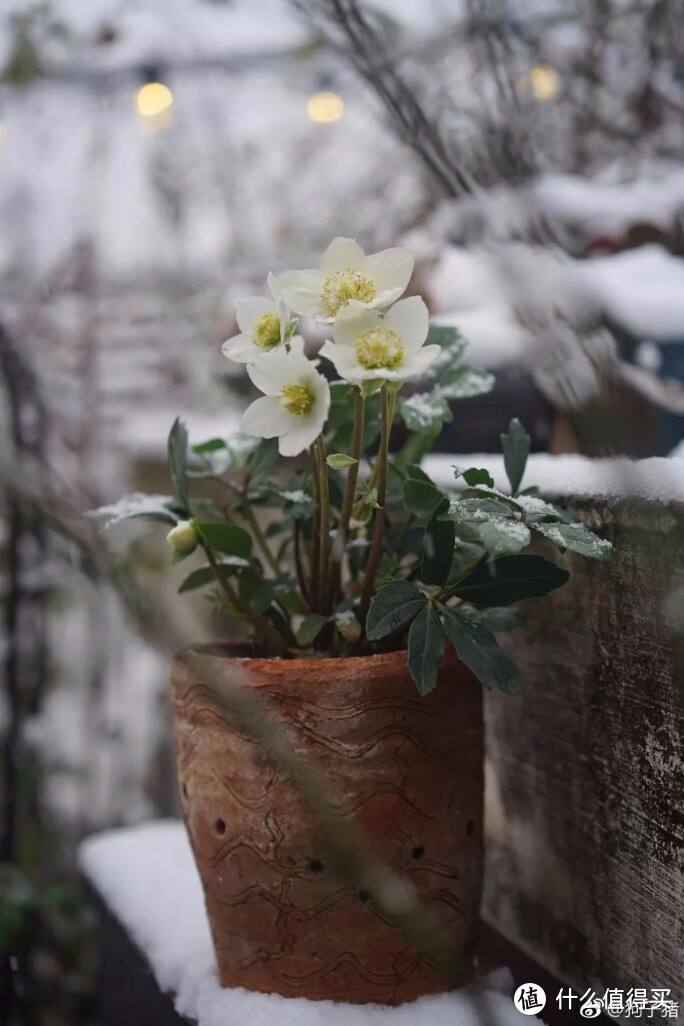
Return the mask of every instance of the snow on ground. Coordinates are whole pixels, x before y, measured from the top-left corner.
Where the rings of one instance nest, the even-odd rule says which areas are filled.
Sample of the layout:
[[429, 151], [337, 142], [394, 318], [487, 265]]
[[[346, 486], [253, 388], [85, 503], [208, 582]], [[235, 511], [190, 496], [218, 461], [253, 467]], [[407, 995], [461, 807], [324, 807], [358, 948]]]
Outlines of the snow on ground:
[[[656, 502], [671, 501], [684, 501], [684, 456], [665, 458], [656, 457], [640, 460], [632, 460], [624, 457], [590, 458], [576, 454], [557, 455], [538, 453], [530, 456], [525, 474], [524, 485], [537, 485], [542, 495], [607, 498], [638, 497]], [[456, 490], [460, 486], [454, 479], [453, 467], [482, 467], [490, 472], [498, 489], [509, 490], [502, 457], [498, 454], [459, 454], [452, 455], [431, 455], [424, 458], [422, 466], [439, 487]]]
[[[324, 1001], [316, 1002], [219, 987], [202, 890], [183, 824], [172, 821], [160, 821], [129, 829], [115, 830], [89, 838], [80, 847], [80, 867], [149, 961], [161, 989], [174, 995], [177, 1012], [197, 1021], [200, 1026], [228, 1026], [248, 1022], [253, 1026], [383, 1026], [413, 1026], [417, 1021], [428, 1026], [478, 1026], [482, 1021], [471, 989], [426, 997], [396, 1008], [377, 1005], [348, 1005]], [[489, 976], [486, 989], [479, 991], [496, 1026], [522, 1026], [533, 1019], [516, 1011], [510, 998], [500, 988], [502, 972]]]
[[660, 341], [684, 341], [684, 259], [676, 257], [659, 245], [649, 245], [612, 255], [575, 263], [575, 268], [606, 311], [637, 336]]

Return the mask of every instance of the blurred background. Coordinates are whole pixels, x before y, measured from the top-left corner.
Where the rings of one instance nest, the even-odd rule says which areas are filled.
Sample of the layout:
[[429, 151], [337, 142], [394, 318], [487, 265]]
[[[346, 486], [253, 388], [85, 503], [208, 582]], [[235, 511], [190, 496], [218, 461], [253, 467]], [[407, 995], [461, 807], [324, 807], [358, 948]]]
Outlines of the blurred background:
[[[314, 265], [333, 235], [355, 236], [368, 252], [403, 243], [417, 254], [411, 291], [423, 293], [437, 323], [456, 325], [468, 341], [468, 362], [497, 374], [495, 391], [462, 404], [437, 444], [442, 453], [499, 451], [499, 434], [517, 414], [542, 452], [663, 457], [678, 452], [684, 433], [684, 25], [678, 0], [520, 0], [166, 0], [5, 0], [0, 13], [0, 401], [2, 497], [0, 512], [3, 689], [0, 698], [3, 798], [0, 832], [0, 953], [10, 939], [19, 955], [4, 963], [0, 987], [8, 1022], [96, 1022], [91, 928], [74, 869], [75, 845], [89, 831], [175, 812], [165, 647], [177, 619], [199, 639], [220, 631], [201, 601], [177, 603], [161, 530], [121, 530], [106, 549], [79, 514], [131, 490], [166, 492], [165, 441], [172, 419], [183, 415], [194, 441], [235, 431], [251, 389], [241, 369], [222, 358], [219, 344], [235, 331], [235, 298], [263, 290], [267, 272]], [[304, 322], [306, 343], [313, 353], [323, 337]]]

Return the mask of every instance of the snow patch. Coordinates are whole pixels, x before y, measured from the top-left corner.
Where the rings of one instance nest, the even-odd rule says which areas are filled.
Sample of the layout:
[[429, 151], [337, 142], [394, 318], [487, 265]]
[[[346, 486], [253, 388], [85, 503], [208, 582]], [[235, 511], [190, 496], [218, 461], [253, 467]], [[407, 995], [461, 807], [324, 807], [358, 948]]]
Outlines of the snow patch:
[[[159, 821], [130, 829], [114, 830], [89, 838], [80, 846], [80, 867], [148, 960], [160, 987], [174, 995], [176, 1011], [203, 1026], [227, 1026], [243, 1022], [256, 1026], [384, 1026], [413, 1026], [417, 1021], [429, 1026], [480, 1026], [482, 1020], [473, 989], [467, 988], [446, 994], [425, 997], [396, 1008], [378, 1005], [348, 1005], [325, 1001], [317, 1002], [249, 992], [243, 989], [224, 989], [219, 986], [201, 885], [183, 824], [172, 821]], [[499, 970], [488, 977], [479, 993], [489, 1016], [499, 1026], [520, 1026], [535, 1020], [518, 1012], [502, 989], [510, 989], [510, 975]]]

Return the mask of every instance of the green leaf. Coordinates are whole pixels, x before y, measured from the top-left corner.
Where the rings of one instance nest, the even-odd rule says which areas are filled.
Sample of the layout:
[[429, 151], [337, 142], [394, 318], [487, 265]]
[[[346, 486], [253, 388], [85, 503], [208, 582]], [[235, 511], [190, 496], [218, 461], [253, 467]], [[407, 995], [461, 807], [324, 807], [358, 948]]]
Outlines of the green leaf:
[[485, 498], [477, 498], [451, 499], [448, 508], [443, 515], [456, 522], [482, 523], [504, 516], [510, 515], [511, 507], [494, 496]]
[[346, 641], [351, 644], [355, 643], [361, 635], [361, 625], [353, 611], [350, 609], [336, 611], [333, 616], [333, 621], [337, 630], [344, 639]]
[[445, 370], [440, 376], [438, 380], [439, 393], [447, 399], [455, 400], [475, 397], [489, 392], [494, 388], [495, 378], [491, 373], [481, 370], [465, 366], [461, 366]]
[[310, 645], [315, 639], [328, 621], [327, 617], [314, 613], [308, 615], [304, 618], [297, 631], [296, 636], [297, 643], [301, 646], [306, 647]]
[[380, 390], [382, 386], [382, 380], [378, 379], [374, 379], [370, 380], [365, 380], [360, 383], [359, 387], [364, 398], [368, 398]]
[[183, 508], [189, 513], [190, 507], [187, 486], [187, 459], [188, 437], [186, 428], [180, 418], [176, 418], [169, 434], [167, 448], [169, 471], [175, 496]]
[[124, 497], [113, 504], [87, 511], [86, 516], [103, 522], [105, 527], [110, 527], [130, 519], [140, 519], [159, 522], [173, 526], [177, 523], [179, 518], [170, 507], [175, 503], [171, 496], [149, 495], [142, 493], [133, 493]]
[[520, 674], [514, 663], [499, 646], [493, 634], [478, 620], [452, 609], [444, 608], [445, 620], [444, 626], [460, 660], [465, 664], [484, 686], [490, 689], [495, 688], [507, 694], [518, 694], [520, 686]]
[[432, 479], [424, 472], [420, 466], [414, 463], [409, 463], [404, 468], [405, 476], [408, 478], [426, 482], [434, 486]]
[[443, 656], [446, 643], [446, 636], [440, 615], [432, 602], [428, 602], [416, 617], [409, 632], [408, 643], [408, 665], [410, 674], [422, 695], [428, 695], [436, 686], [438, 669]]
[[443, 585], [447, 580], [451, 566], [455, 542], [455, 531], [453, 521], [432, 519], [427, 525], [424, 538], [422, 568], [421, 576], [425, 583], [435, 585]]
[[394, 633], [403, 628], [412, 620], [425, 604], [425, 598], [418, 588], [409, 582], [402, 580], [392, 581], [380, 588], [371, 601], [366, 626], [366, 637], [372, 642]]
[[483, 468], [471, 468], [463, 470], [454, 467], [455, 475], [456, 480], [461, 475], [469, 486], [475, 486], [479, 484], [483, 484], [491, 488], [494, 488], [494, 481], [489, 472]]
[[478, 533], [487, 551], [493, 556], [501, 556], [518, 552], [530, 543], [531, 537], [529, 529], [522, 522], [509, 518], [491, 519], [478, 527]]
[[426, 344], [437, 344], [441, 346], [442, 351], [426, 371], [425, 376], [426, 380], [441, 380], [442, 375], [447, 371], [457, 366], [466, 347], [466, 343], [456, 328], [451, 326], [430, 325]]
[[501, 435], [505, 468], [510, 484], [513, 495], [517, 494], [522, 481], [530, 449], [530, 438], [518, 418], [513, 418], [509, 425], [508, 433]]
[[[205, 566], [192, 571], [183, 581], [177, 590], [179, 594], [185, 593], [199, 588], [216, 581], [216, 576], [211, 566]], [[240, 570], [249, 566], [249, 561], [236, 557], [231, 560], [223, 560], [219, 563], [219, 567], [225, 570], [227, 576], [232, 576], [239, 572]]]
[[512, 630], [525, 624], [525, 616], [522, 610], [516, 607], [492, 607], [490, 608], [477, 611], [477, 615], [481, 623], [491, 631], [494, 632]]
[[457, 586], [454, 593], [464, 600], [484, 607], [510, 604], [525, 598], [544, 595], [566, 583], [570, 575], [566, 570], [538, 555], [519, 554], [504, 556], [481, 565]]
[[359, 481], [357, 487], [366, 506], [376, 509], [380, 509], [376, 496], [374, 491], [370, 489], [366, 483], [362, 481]]
[[199, 455], [202, 455], [206, 453], [215, 452], [219, 450], [224, 450], [228, 448], [226, 441], [223, 439], [217, 437], [207, 440], [206, 442], [195, 445], [191, 447], [193, 452]]
[[602, 539], [580, 523], [560, 523], [534, 522], [532, 527], [562, 550], [568, 550], [593, 559], [604, 561], [612, 560], [616, 554], [613, 546], [608, 540]]
[[245, 474], [250, 479], [268, 474], [275, 466], [279, 458], [278, 443], [278, 438], [271, 439], [262, 439], [250, 452], [245, 463]]
[[194, 549], [188, 551], [184, 551], [179, 549], [173, 549], [169, 557], [169, 566], [175, 566], [182, 562], [194, 553]]
[[326, 462], [329, 467], [336, 470], [343, 469], [358, 463], [356, 459], [343, 453], [334, 453], [326, 457]]
[[440, 428], [443, 423], [451, 421], [452, 415], [447, 402], [436, 389], [431, 392], [421, 393], [412, 396], [401, 403], [399, 408], [402, 417], [409, 430], [421, 433]]
[[197, 526], [204, 541], [212, 551], [241, 557], [247, 559], [251, 556], [252, 539], [246, 530], [233, 524], [223, 523], [198, 523]]
[[410, 512], [423, 519], [430, 519], [439, 505], [445, 497], [441, 491], [431, 482], [413, 478], [409, 478], [404, 481], [403, 490], [404, 502]]

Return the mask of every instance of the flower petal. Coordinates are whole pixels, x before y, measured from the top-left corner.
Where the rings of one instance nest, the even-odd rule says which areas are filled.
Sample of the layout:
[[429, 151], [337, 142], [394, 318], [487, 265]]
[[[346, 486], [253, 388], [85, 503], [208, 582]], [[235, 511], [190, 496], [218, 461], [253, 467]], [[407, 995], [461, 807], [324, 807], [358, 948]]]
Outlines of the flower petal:
[[288, 369], [287, 356], [282, 350], [256, 357], [251, 365], [247, 367], [247, 372], [251, 380], [256, 387], [267, 395], [277, 395], [285, 384], [290, 380], [290, 373]]
[[427, 307], [422, 298], [418, 296], [413, 296], [401, 300], [392, 306], [385, 316], [384, 324], [395, 331], [400, 336], [407, 355], [414, 352], [422, 346], [426, 339], [429, 327], [429, 315]]
[[354, 346], [360, 334], [369, 329], [379, 324], [381, 320], [379, 313], [369, 309], [357, 300], [352, 300], [338, 314], [333, 325], [333, 335], [335, 343], [344, 346]]
[[282, 275], [278, 280], [278, 287], [282, 299], [294, 313], [315, 316], [320, 313], [320, 299], [323, 282], [323, 276], [319, 270], [309, 269], [308, 270], [290, 271]]
[[371, 308], [383, 309], [394, 303], [402, 294], [405, 289], [398, 287], [396, 288], [382, 291], [378, 293], [370, 304], [368, 304]]
[[247, 335], [241, 333], [234, 336], [225, 341], [222, 345], [221, 350], [224, 356], [233, 361], [239, 363], [245, 363], [253, 359], [257, 355], [258, 351]]
[[355, 351], [350, 347], [336, 344], [328, 340], [324, 344], [320, 351], [320, 355], [328, 359], [334, 366], [336, 370], [343, 378], [348, 379], [348, 374], [358, 373], [360, 369], [356, 359]]
[[292, 417], [282, 406], [279, 400], [272, 396], [262, 396], [253, 402], [244, 413], [241, 420], [241, 427], [244, 432], [257, 437], [270, 438], [286, 433], [291, 428]]
[[241, 332], [249, 336], [251, 336], [254, 325], [264, 314], [277, 312], [277, 307], [273, 300], [264, 297], [256, 296], [236, 300], [236, 319]]
[[405, 291], [413, 272], [415, 259], [410, 250], [402, 247], [396, 247], [381, 251], [368, 257], [366, 261], [366, 273], [372, 278], [379, 292], [390, 290], [399, 289], [398, 296]]
[[323, 254], [320, 264], [320, 269], [324, 276], [342, 270], [351, 269], [359, 271], [363, 271], [366, 261], [366, 257], [361, 246], [352, 239], [337, 236], [329, 245]]
[[325, 413], [317, 413], [310, 417], [291, 417], [289, 430], [280, 437], [279, 446], [280, 454], [284, 456], [296, 456], [311, 445], [321, 431], [325, 420]]
[[417, 376], [423, 373], [437, 357], [441, 351], [441, 345], [434, 344], [422, 347], [412, 354], [407, 361], [407, 365], [406, 370], [403, 376], [407, 378]]

